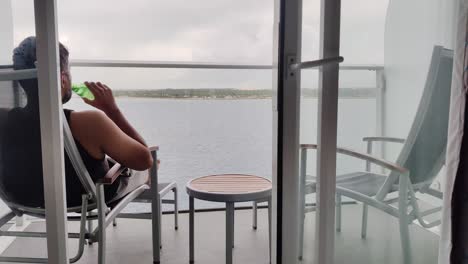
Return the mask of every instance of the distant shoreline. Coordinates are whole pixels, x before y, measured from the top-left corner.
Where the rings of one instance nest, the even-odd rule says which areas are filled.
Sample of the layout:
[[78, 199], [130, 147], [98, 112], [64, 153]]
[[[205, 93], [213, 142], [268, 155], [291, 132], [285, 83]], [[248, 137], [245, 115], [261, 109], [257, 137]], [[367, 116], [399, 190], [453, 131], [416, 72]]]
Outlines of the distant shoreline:
[[[257, 90], [246, 90], [226, 88], [224, 89], [176, 89], [134, 90], [114, 90], [114, 96], [120, 98], [132, 98], [165, 99], [194, 100], [243, 100], [266, 99], [271, 99], [273, 96], [273, 91], [265, 89]], [[370, 88], [345, 88], [339, 90], [340, 98], [374, 98], [376, 94], [376, 89]], [[301, 94], [306, 98], [318, 98], [318, 89], [303, 88]]]
[[188, 97], [184, 98], [166, 97], [147, 97], [141, 96], [143, 97], [133, 96], [115, 96], [115, 98], [122, 99], [145, 99], [150, 100], [154, 99], [173, 100], [188, 100], [186, 101], [193, 100], [207, 101], [210, 100], [227, 100], [225, 101], [234, 100], [261, 100], [272, 99], [272, 97], [268, 97], [248, 98], [210, 98], [212, 97], [204, 98]]

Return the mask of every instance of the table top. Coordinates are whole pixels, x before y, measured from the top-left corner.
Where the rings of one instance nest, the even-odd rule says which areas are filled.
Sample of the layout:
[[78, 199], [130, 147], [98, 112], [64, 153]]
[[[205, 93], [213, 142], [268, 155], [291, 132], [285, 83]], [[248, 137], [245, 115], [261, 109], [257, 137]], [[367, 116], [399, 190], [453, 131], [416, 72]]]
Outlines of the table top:
[[222, 202], [237, 202], [252, 201], [267, 200], [270, 198], [272, 185], [271, 181], [262, 177], [253, 175], [235, 174], [223, 174], [221, 175], [212, 175], [195, 178], [188, 183], [186, 187], [189, 196], [202, 200]]

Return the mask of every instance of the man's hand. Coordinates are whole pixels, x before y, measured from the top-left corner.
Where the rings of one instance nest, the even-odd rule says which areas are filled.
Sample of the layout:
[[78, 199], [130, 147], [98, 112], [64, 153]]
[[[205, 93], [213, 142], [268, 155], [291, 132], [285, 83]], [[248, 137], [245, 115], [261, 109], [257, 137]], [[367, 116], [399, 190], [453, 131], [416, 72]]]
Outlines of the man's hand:
[[119, 110], [114, 98], [112, 91], [108, 86], [99, 82], [95, 83], [96, 82], [85, 82], [84, 84], [88, 87], [93, 94], [95, 98], [94, 100], [90, 100], [83, 98], [86, 103], [102, 111], [108, 115], [110, 115], [115, 112]]
[[[126, 119], [123, 114], [118, 107], [115, 101], [112, 91], [108, 86], [103, 84], [99, 82], [85, 82], [85, 84], [90, 90], [93, 94], [95, 98], [94, 100], [90, 100], [83, 98], [86, 103], [102, 111], [128, 136], [140, 143], [146, 147], [146, 143], [139, 133], [134, 129]], [[114, 158], [111, 154], [110, 156]]]

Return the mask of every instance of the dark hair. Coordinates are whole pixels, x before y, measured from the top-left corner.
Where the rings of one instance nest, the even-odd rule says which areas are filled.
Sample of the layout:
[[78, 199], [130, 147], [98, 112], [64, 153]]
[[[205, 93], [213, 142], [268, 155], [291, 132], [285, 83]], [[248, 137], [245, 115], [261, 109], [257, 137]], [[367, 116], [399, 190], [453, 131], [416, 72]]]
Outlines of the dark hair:
[[[32, 36], [26, 38], [14, 49], [13, 56], [13, 65], [15, 70], [24, 69], [28, 69], [35, 68], [35, 64], [33, 64], [37, 61], [36, 52], [36, 37]], [[63, 71], [67, 69], [69, 60], [69, 52], [67, 48], [61, 43], [59, 43], [59, 47], [60, 69]]]
[[69, 58], [69, 52], [67, 48], [61, 43], [59, 43], [59, 50], [60, 66], [60, 70], [63, 71], [68, 70]]
[[[13, 54], [13, 66], [15, 70], [30, 69], [36, 68], [35, 63], [37, 61], [36, 52], [36, 37], [31, 36], [26, 38], [14, 49]], [[28, 103], [37, 100], [38, 87], [38, 83], [37, 78], [32, 79], [22, 80], [18, 81], [26, 93], [28, 97]], [[68, 68], [69, 59], [69, 51], [63, 44], [59, 43], [60, 70], [65, 72]]]

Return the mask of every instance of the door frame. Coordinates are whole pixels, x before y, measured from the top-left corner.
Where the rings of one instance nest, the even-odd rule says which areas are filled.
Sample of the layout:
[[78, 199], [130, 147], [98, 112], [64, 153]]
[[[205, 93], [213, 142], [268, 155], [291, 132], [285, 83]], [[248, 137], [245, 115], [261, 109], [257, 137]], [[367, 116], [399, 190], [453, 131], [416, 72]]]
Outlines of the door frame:
[[66, 201], [64, 169], [64, 153], [62, 123], [62, 112], [61, 92], [59, 78], [58, 29], [57, 28], [57, 7], [56, 0], [34, 0], [34, 7], [37, 42], [37, 70], [39, 89], [39, 108], [40, 116], [43, 175], [44, 185], [44, 195], [46, 215], [47, 245], [47, 255], [49, 263], [69, 263], [67, 246], [68, 242], [66, 214], [67, 214]]
[[277, 251], [271, 253], [276, 258], [276, 263], [297, 263], [298, 259], [299, 215], [299, 157], [300, 107], [300, 71], [293, 72], [290, 77], [289, 65], [296, 62], [301, 55], [302, 0], [275, 0], [275, 7], [274, 51], [273, 82], [274, 96], [273, 101], [274, 120], [273, 125], [273, 181], [275, 188], [273, 192], [273, 205], [274, 219], [273, 223], [274, 231], [273, 240], [277, 243], [271, 248]]
[[[273, 197], [273, 240], [277, 244], [272, 246], [273, 263], [299, 263], [299, 227], [300, 211], [299, 159], [301, 74], [300, 70], [295, 71], [290, 69], [292, 64], [298, 64], [301, 58], [302, 26], [302, 0], [275, 0], [273, 59], [273, 88], [274, 92], [273, 105], [273, 145], [277, 149], [273, 153], [273, 180], [274, 184]], [[320, 264], [333, 263], [334, 251], [334, 230], [336, 178], [336, 156], [339, 67], [337, 63], [323, 65], [320, 69], [319, 80], [319, 93], [317, 153], [317, 199], [315, 253], [315, 262]], [[341, 0], [321, 0], [321, 25], [320, 54], [321, 58], [339, 58], [340, 44], [340, 30]]]
[[[334, 264], [335, 210], [336, 176], [337, 122], [338, 116], [339, 64], [327, 64], [320, 68], [319, 73], [319, 90], [317, 154], [317, 188], [316, 200], [317, 198], [316, 222], [315, 263], [326, 264]], [[341, 11], [341, 0], [321, 0], [320, 55], [323, 58], [338, 57], [340, 53], [340, 33]]]

